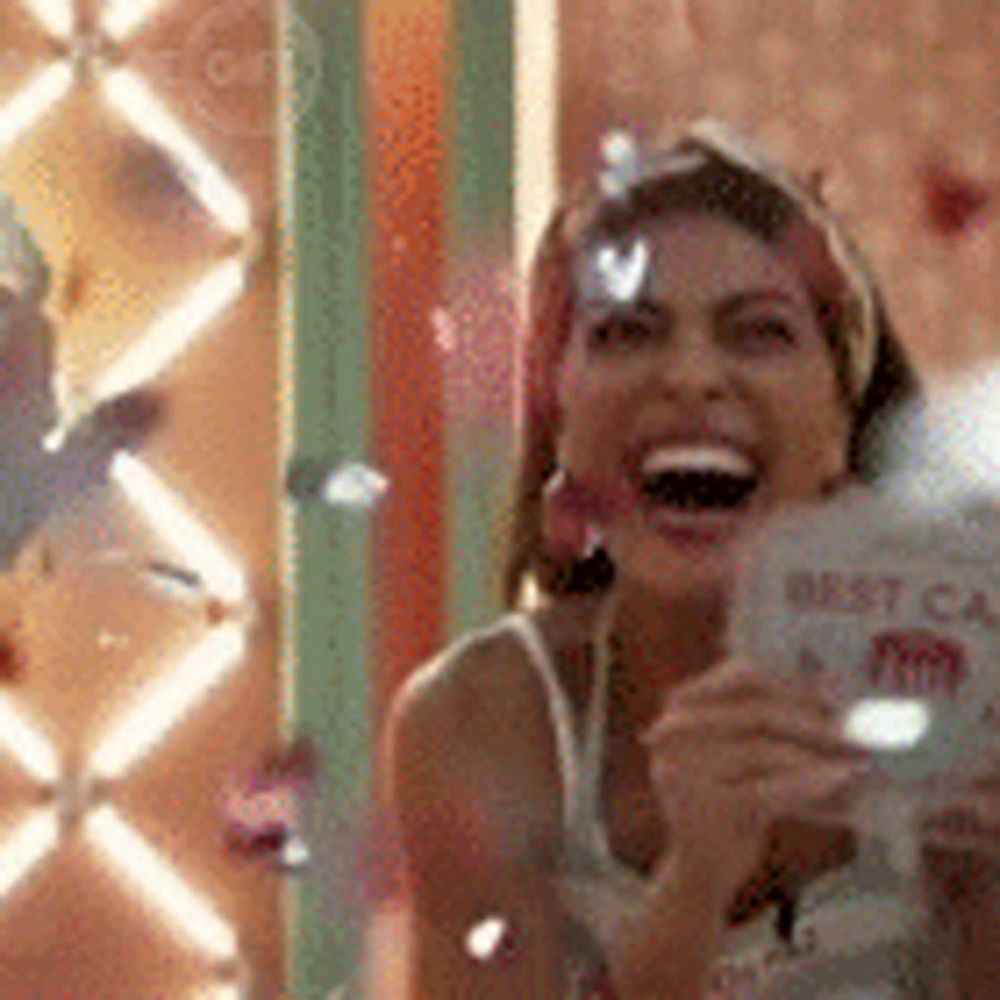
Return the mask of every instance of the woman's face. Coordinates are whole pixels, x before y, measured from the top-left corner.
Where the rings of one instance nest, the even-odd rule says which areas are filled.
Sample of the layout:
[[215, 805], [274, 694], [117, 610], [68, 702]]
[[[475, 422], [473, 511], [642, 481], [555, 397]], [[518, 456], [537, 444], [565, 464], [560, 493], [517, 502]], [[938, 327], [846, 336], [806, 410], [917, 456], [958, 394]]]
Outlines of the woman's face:
[[740, 542], [777, 508], [814, 501], [846, 474], [849, 422], [832, 359], [801, 277], [793, 264], [743, 229], [713, 216], [685, 214], [648, 222], [611, 246], [594, 248], [578, 262], [576, 317], [558, 375], [560, 464], [574, 474], [616, 484], [628, 499], [603, 534], [618, 574], [666, 593], [728, 591]]

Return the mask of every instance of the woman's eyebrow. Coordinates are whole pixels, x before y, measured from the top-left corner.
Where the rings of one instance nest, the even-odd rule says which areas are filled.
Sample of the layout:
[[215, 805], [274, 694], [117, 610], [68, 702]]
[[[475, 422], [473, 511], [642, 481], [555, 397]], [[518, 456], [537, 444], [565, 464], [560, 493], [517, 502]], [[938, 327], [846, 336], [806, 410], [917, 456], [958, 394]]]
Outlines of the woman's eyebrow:
[[[622, 301], [603, 296], [584, 298], [580, 304], [582, 312], [592, 317], [596, 316], [601, 318], [626, 315], [642, 315], [655, 320], [667, 321], [674, 315], [669, 304], [644, 296]], [[764, 287], [735, 293], [727, 296], [712, 309], [717, 318], [724, 319], [749, 306], [764, 304], [779, 304], [796, 310], [805, 307], [796, 297], [781, 288]]]
[[657, 318], [669, 314], [669, 309], [664, 305], [652, 299], [640, 296], [636, 298], [620, 301], [610, 297], [584, 299], [581, 303], [581, 308], [585, 312], [602, 316], [643, 313]]
[[761, 288], [733, 294], [726, 297], [718, 306], [715, 311], [722, 318], [749, 306], [764, 303], [776, 303], [795, 308], [801, 308], [803, 304], [794, 296], [779, 288]]

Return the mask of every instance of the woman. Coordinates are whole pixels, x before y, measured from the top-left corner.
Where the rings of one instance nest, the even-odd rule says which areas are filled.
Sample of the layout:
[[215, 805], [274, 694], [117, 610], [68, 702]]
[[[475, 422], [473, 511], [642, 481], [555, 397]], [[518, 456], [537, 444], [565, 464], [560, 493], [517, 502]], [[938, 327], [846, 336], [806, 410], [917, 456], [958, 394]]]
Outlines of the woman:
[[[851, 859], [850, 793], [869, 766], [863, 752], [843, 741], [831, 709], [806, 681], [780, 683], [751, 663], [727, 657], [726, 616], [742, 547], [776, 510], [820, 502], [849, 481], [877, 476], [879, 431], [887, 415], [916, 392], [915, 381], [862, 266], [818, 200], [717, 126], [705, 122], [648, 165], [629, 157], [602, 179], [603, 193], [577, 198], [557, 214], [542, 241], [533, 276], [520, 471], [505, 594], [514, 607], [529, 582], [543, 594], [542, 605], [465, 639], [416, 676], [396, 703], [390, 732], [389, 775], [402, 833], [413, 904], [415, 985], [418, 998], [702, 997], [736, 995], [725, 958], [739, 934], [795, 951], [794, 900]], [[997, 953], [983, 919], [995, 919], [986, 864], [941, 853], [932, 863], [940, 889], [942, 929], [962, 968], [962, 996], [988, 996]], [[760, 966], [753, 989], [775, 988]]]

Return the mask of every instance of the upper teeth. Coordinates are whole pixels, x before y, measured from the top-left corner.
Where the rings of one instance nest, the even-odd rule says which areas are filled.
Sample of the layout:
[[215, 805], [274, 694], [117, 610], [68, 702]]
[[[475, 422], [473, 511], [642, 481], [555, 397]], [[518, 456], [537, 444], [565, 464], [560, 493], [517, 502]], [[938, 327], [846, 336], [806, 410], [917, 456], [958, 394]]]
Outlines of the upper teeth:
[[753, 464], [746, 456], [730, 447], [713, 445], [662, 446], [647, 454], [642, 463], [641, 470], [643, 475], [648, 476], [672, 471], [687, 472], [716, 472], [742, 476], [752, 476], [755, 471]]

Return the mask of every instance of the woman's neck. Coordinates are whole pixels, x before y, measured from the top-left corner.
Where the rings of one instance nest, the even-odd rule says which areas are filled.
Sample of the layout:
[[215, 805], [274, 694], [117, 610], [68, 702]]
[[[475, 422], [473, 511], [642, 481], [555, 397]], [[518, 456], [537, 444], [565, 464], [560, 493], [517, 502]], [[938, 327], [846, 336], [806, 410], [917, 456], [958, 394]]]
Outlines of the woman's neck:
[[628, 582], [620, 582], [618, 586], [617, 607], [612, 625], [616, 656], [616, 668], [627, 678], [629, 686], [641, 703], [648, 702], [651, 717], [659, 712], [663, 697], [674, 684], [699, 675], [724, 656], [727, 619], [727, 599], [721, 594], [668, 597], [653, 588]]

